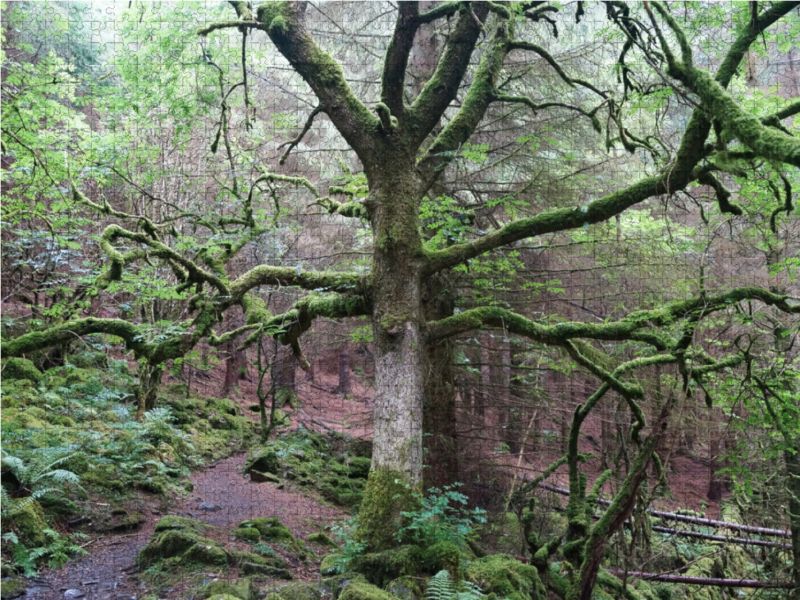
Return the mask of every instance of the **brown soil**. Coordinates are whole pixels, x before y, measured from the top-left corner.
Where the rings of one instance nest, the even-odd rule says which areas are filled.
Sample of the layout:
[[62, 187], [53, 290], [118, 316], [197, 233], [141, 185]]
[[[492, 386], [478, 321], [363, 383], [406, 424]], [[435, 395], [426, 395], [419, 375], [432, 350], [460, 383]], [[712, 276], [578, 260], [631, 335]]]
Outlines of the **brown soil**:
[[[326, 506], [297, 490], [279, 490], [275, 484], [246, 482], [239, 471], [245, 455], [238, 455], [219, 462], [213, 467], [193, 475], [194, 492], [184, 499], [176, 501], [168, 510], [164, 510], [157, 497], [144, 494], [141, 507], [146, 510], [146, 520], [135, 532], [122, 535], [98, 536], [87, 545], [90, 555], [67, 564], [63, 569], [45, 572], [31, 582], [26, 598], [46, 600], [64, 599], [66, 590], [79, 590], [85, 600], [120, 600], [154, 594], [161, 598], [178, 598], [188, 588], [197, 585], [198, 580], [229, 579], [237, 576], [235, 569], [204, 573], [187, 581], [171, 580], [167, 588], [152, 588], [142, 581], [135, 563], [136, 555], [149, 541], [156, 523], [166, 514], [190, 517], [217, 527], [203, 535], [222, 543], [230, 550], [253, 550], [248, 544], [232, 540], [230, 530], [242, 521], [257, 517], [276, 517], [291, 530], [295, 538], [302, 539], [347, 515], [340, 510]], [[308, 580], [319, 577], [319, 562], [327, 550], [313, 546], [318, 558], [303, 563], [278, 545], [271, 546], [288, 561], [295, 578]], [[256, 581], [259, 586], [269, 587], [286, 582], [265, 579]], [[219, 511], [205, 511], [198, 508], [202, 501], [220, 507]]]

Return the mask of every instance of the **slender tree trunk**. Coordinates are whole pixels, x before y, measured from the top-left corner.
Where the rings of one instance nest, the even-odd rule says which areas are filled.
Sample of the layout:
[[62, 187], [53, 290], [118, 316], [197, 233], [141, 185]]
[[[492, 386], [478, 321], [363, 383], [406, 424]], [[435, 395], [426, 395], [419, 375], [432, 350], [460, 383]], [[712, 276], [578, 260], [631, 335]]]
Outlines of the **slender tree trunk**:
[[[426, 468], [424, 472], [424, 488], [442, 487], [456, 482], [458, 470], [458, 452], [456, 418], [456, 405], [454, 340], [446, 339], [430, 344], [426, 344], [424, 350], [424, 396], [423, 415], [424, 447]], [[450, 287], [443, 274], [428, 279], [423, 296], [423, 313], [428, 322], [452, 316], [454, 303]]]
[[528, 405], [529, 397], [525, 388], [524, 371], [520, 368], [524, 361], [523, 346], [518, 343], [512, 343], [510, 349], [510, 370], [509, 385], [510, 417], [508, 426], [506, 430], [506, 440], [512, 454], [519, 454], [528, 421]]
[[723, 421], [722, 411], [718, 408], [709, 410], [709, 487], [707, 496], [710, 500], [720, 502], [726, 487], [726, 479], [724, 474], [718, 472], [725, 467], [724, 456], [724, 443], [723, 432], [725, 425]]
[[339, 356], [339, 383], [336, 391], [343, 396], [348, 397], [352, 395], [352, 390], [349, 360], [349, 348], [346, 342], [341, 345]]
[[239, 372], [237, 366], [237, 356], [236, 345], [234, 341], [232, 341], [227, 343], [225, 347], [226, 361], [225, 379], [221, 393], [221, 397], [229, 397], [237, 384], [239, 377]]
[[144, 413], [155, 408], [157, 401], [157, 394], [160, 386], [163, 373], [163, 367], [152, 365], [148, 362], [143, 361], [139, 363], [138, 374], [139, 383], [136, 389], [137, 405], [137, 420], [144, 420]]
[[790, 593], [791, 600], [800, 600], [800, 444], [796, 444], [792, 451], [785, 451], [785, 459], [789, 475], [787, 485], [790, 497], [789, 502], [789, 512], [793, 562], [793, 579], [795, 587]]

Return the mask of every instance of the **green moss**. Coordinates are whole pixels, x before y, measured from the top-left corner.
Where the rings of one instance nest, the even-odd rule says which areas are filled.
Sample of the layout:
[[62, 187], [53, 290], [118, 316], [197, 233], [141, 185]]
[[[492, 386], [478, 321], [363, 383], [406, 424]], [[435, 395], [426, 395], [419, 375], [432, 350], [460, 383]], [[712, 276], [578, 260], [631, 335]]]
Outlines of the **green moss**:
[[425, 596], [424, 580], [420, 577], [402, 576], [391, 582], [386, 589], [391, 595], [402, 600], [422, 600]]
[[359, 507], [364, 497], [364, 485], [361, 479], [351, 480], [334, 477], [325, 477], [318, 486], [321, 494], [325, 499], [342, 506], [355, 509]]
[[466, 578], [481, 587], [487, 594], [494, 593], [499, 597], [511, 600], [547, 600], [546, 590], [539, 576], [538, 570], [530, 565], [526, 565], [507, 555], [498, 554], [481, 558], [474, 561], [466, 568]]
[[395, 534], [402, 526], [402, 512], [415, 510], [418, 506], [419, 502], [415, 486], [407, 484], [405, 474], [387, 469], [376, 469], [370, 473], [359, 512], [357, 536], [359, 540], [366, 542], [370, 550], [377, 551], [393, 547], [396, 543]]
[[297, 582], [281, 587], [277, 593], [281, 600], [320, 600], [322, 595], [321, 592], [316, 584], [305, 582]]
[[240, 570], [242, 574], [247, 575], [265, 576], [271, 578], [289, 580], [293, 579], [293, 575], [289, 570], [276, 567], [269, 565], [265, 565], [248, 562], [240, 564]]
[[332, 600], [338, 600], [344, 588], [351, 582], [362, 582], [366, 583], [366, 581], [362, 575], [352, 572], [347, 572], [329, 577], [322, 580], [322, 591], [324, 595], [330, 594], [332, 596]]
[[113, 465], [92, 465], [91, 468], [81, 475], [81, 485], [87, 488], [97, 488], [110, 490], [119, 493], [123, 493], [127, 490], [128, 486], [124, 480], [122, 480], [116, 469]]
[[320, 571], [322, 575], [335, 575], [337, 572], [336, 565], [340, 557], [339, 553], [332, 553], [323, 557], [320, 567]]
[[68, 370], [66, 377], [66, 383], [69, 385], [73, 385], [90, 382], [94, 378], [94, 374], [91, 370], [82, 368]]
[[11, 517], [7, 518], [8, 522], [16, 527], [20, 543], [30, 548], [46, 546], [47, 540], [44, 531], [48, 526], [44, 513], [41, 506], [38, 501], [34, 500], [23, 499], [16, 504], [22, 508], [12, 508], [13, 513]]
[[22, 596], [24, 596], [26, 592], [27, 583], [22, 577], [10, 577], [8, 578], [4, 578], [0, 587], [0, 597], [4, 600], [8, 600]]
[[208, 565], [223, 565], [228, 564], [230, 557], [226, 550], [210, 539], [201, 537], [186, 530], [170, 530], [160, 534], [155, 534], [148, 545], [141, 550], [137, 557], [137, 565], [146, 568], [161, 559], [179, 558], [188, 562], [193, 562]]
[[295, 542], [294, 537], [288, 527], [281, 524], [278, 518], [274, 517], [262, 517], [245, 521], [239, 524], [238, 528], [255, 528], [261, 535], [265, 541], [274, 542]]
[[284, 407], [288, 405], [293, 409], [298, 409], [298, 399], [294, 391], [288, 387], [282, 387], [276, 393], [276, 398], [278, 407]]
[[2, 368], [1, 374], [3, 380], [27, 380], [33, 383], [39, 383], [42, 378], [42, 374], [35, 366], [32, 361], [24, 358], [8, 358]]
[[258, 530], [254, 528], [250, 527], [240, 527], [235, 529], [234, 529], [232, 533], [235, 538], [253, 543], [257, 543], [260, 539], [260, 534]]
[[349, 466], [349, 476], [352, 478], [358, 478], [367, 479], [368, 477], [371, 465], [371, 459], [364, 457], [355, 457], [350, 459]]
[[429, 573], [434, 574], [441, 570], [447, 570], [454, 580], [461, 580], [461, 569], [462, 557], [459, 548], [451, 542], [446, 541], [442, 541], [426, 549], [422, 556], [422, 562]]
[[387, 592], [371, 584], [360, 581], [351, 581], [344, 589], [339, 597], [339, 600], [393, 600], [393, 597]]
[[201, 533], [209, 529], [211, 526], [199, 521], [174, 515], [168, 515], [159, 520], [154, 529], [154, 533], [159, 533], [174, 530], [184, 530], [196, 533]]
[[147, 492], [159, 495], [163, 495], [166, 490], [165, 482], [158, 478], [148, 478], [136, 482], [136, 486], [137, 488]]
[[368, 553], [361, 557], [353, 560], [351, 564], [353, 570], [364, 574], [369, 582], [382, 587], [398, 577], [403, 576], [416, 576], [422, 571], [423, 555], [422, 549], [414, 545], [405, 545], [375, 553]]
[[308, 542], [321, 546], [331, 548], [337, 548], [339, 547], [330, 537], [323, 533], [315, 533], [308, 536], [307, 539]]
[[247, 579], [229, 581], [221, 580], [212, 582], [202, 588], [197, 596], [200, 598], [207, 598], [219, 595], [227, 596], [237, 598], [240, 600], [255, 600], [257, 592], [252, 579], [246, 578]]
[[266, 448], [258, 451], [250, 458], [245, 461], [243, 472], [248, 474], [252, 469], [262, 473], [270, 473], [276, 475], [280, 472], [280, 461], [275, 451], [271, 448]]

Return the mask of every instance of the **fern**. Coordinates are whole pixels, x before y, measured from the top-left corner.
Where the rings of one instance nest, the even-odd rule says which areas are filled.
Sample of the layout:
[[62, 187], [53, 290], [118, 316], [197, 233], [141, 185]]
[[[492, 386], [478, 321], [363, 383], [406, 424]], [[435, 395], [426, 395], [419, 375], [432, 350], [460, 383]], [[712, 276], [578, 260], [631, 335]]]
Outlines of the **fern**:
[[[2, 471], [11, 473], [17, 482], [17, 489], [11, 493], [20, 494], [29, 491], [31, 499], [36, 499], [49, 492], [60, 491], [57, 487], [52, 487], [53, 482], [57, 485], [71, 485], [79, 487], [79, 477], [70, 470], [54, 468], [81, 454], [75, 450], [75, 446], [66, 446], [51, 448], [42, 448], [34, 450], [28, 462], [2, 451]], [[52, 486], [42, 489], [37, 486], [47, 480]], [[20, 510], [19, 505], [15, 509]]]
[[426, 600], [451, 600], [456, 596], [457, 591], [455, 586], [448, 571], [442, 570], [432, 577], [428, 584], [425, 595]]
[[55, 569], [61, 568], [74, 555], [82, 556], [88, 554], [88, 552], [73, 542], [69, 536], [62, 535], [51, 529], [44, 529], [43, 531], [49, 543], [45, 546], [27, 550], [28, 559], [33, 562], [40, 560], [46, 559], [49, 567]]
[[429, 581], [425, 596], [426, 600], [477, 600], [481, 599], [485, 596], [480, 587], [469, 581], [460, 581], [457, 586], [452, 579], [449, 572], [445, 570], [441, 570]]

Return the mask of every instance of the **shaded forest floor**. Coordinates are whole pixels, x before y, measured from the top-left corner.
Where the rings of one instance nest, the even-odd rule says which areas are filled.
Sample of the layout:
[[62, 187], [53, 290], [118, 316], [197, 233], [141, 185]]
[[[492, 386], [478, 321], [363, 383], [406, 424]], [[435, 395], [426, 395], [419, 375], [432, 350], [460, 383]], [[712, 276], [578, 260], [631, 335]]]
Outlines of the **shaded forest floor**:
[[[141, 572], [135, 563], [137, 554], [150, 541], [156, 523], [167, 514], [192, 518], [215, 526], [204, 535], [232, 550], [248, 551], [250, 546], [243, 541], [232, 541], [231, 531], [241, 521], [261, 517], [276, 517], [291, 530], [295, 538], [303, 539], [347, 515], [342, 511], [323, 504], [299, 492], [282, 489], [271, 483], [251, 483], [244, 479], [241, 470], [245, 455], [237, 454], [194, 474], [191, 479], [195, 489], [187, 499], [168, 499], [144, 493], [134, 503], [146, 519], [134, 532], [118, 535], [96, 535], [86, 547], [90, 555], [71, 562], [61, 569], [45, 571], [32, 581], [26, 597], [44, 600], [81, 597], [90, 600], [122, 600], [154, 594], [161, 598], [183, 597], [183, 592], [198, 584], [198, 575], [184, 579], [171, 579], [165, 586], [156, 586], [142, 581]], [[289, 559], [292, 574], [299, 579], [313, 580], [319, 578], [319, 562], [326, 549], [316, 547], [318, 558], [304, 562]], [[236, 570], [226, 568], [199, 574], [201, 582], [217, 579], [234, 579], [238, 577]], [[258, 584], [266, 587], [284, 582], [263, 578]], [[77, 591], [65, 595], [70, 590]]]

